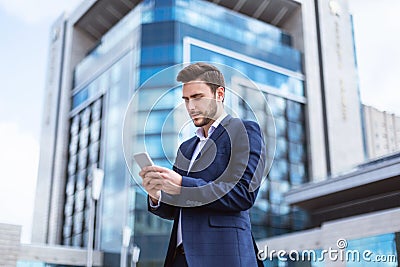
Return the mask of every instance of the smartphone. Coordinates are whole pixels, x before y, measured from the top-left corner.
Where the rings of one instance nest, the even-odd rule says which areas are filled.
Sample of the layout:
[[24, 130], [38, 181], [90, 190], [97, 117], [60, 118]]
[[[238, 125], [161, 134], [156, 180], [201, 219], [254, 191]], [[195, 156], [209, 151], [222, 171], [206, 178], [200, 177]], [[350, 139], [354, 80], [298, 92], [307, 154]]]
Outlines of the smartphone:
[[135, 154], [133, 156], [136, 162], [142, 170], [145, 167], [154, 165], [153, 161], [152, 160], [148, 154], [147, 152], [143, 152]]

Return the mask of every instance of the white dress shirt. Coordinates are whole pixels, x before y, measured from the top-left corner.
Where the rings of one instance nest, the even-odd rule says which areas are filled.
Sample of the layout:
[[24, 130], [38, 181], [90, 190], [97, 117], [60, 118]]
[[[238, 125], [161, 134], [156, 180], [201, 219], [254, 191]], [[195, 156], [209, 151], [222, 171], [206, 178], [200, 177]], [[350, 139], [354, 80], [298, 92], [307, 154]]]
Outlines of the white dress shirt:
[[[228, 115], [224, 112], [209, 128], [207, 137], [205, 137], [202, 127], [198, 127], [195, 133], [198, 138], [200, 139], [193, 153], [188, 169], [187, 173], [189, 173], [195, 160], [204, 146], [206, 142], [210, 137], [215, 130], [219, 125], [222, 120]], [[181, 210], [180, 210], [178, 223], [177, 236], [177, 246], [179, 246], [182, 242], [182, 238], [181, 217]], [[157, 205], [154, 205], [150, 200], [150, 206], [153, 208], [157, 208], [160, 206], [161, 196], [160, 197]]]

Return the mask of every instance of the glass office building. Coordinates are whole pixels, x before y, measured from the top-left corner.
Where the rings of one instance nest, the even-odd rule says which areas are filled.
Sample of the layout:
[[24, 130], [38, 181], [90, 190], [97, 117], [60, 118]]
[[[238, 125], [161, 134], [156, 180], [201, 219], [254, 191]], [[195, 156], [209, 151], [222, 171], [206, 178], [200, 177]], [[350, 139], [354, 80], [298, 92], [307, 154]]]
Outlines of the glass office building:
[[[140, 3], [103, 36], [98, 44], [75, 68], [70, 114], [70, 134], [62, 238], [62, 245], [86, 247], [88, 234], [91, 184], [90, 168], [94, 166], [104, 169], [105, 177], [101, 201], [97, 209], [96, 228], [96, 246], [110, 255], [119, 254], [122, 240], [122, 227], [127, 225], [133, 229], [132, 241], [141, 248], [141, 266], [163, 261], [172, 224], [147, 212], [146, 194], [132, 179], [125, 162], [122, 144], [122, 131], [125, 112], [130, 99], [134, 96], [138, 88], [142, 87], [133, 104], [138, 125], [132, 124], [127, 132], [133, 152], [145, 140], [147, 150], [157, 164], [169, 167], [180, 142], [191, 135], [179, 135], [179, 129], [172, 123], [163, 125], [172, 109], [180, 104], [180, 90], [172, 73], [147, 81], [153, 75], [171, 66], [184, 62], [203, 61], [230, 66], [252, 80], [258, 88], [251, 88], [234, 75], [226, 74], [227, 88], [237, 88], [243, 97], [229, 101], [235, 104], [237, 114], [244, 119], [253, 119], [256, 115], [267, 139], [276, 138], [270, 145], [276, 144], [276, 151], [269, 149], [269, 159], [275, 158], [267, 180], [262, 184], [255, 206], [250, 210], [255, 238], [263, 238], [303, 229], [307, 222], [305, 214], [284, 204], [281, 196], [291, 188], [307, 181], [307, 157], [304, 118], [305, 99], [301, 52], [291, 47], [291, 36], [275, 27], [208, 2], [196, 0], [183, 0], [155, 1], [148, 0]], [[152, 108], [144, 133], [139, 126]], [[261, 90], [269, 106], [256, 95]], [[153, 106], [162, 93], [166, 93], [158, 104]]]
[[[84, 265], [90, 225], [90, 211], [95, 209], [94, 260], [97, 265], [118, 267], [122, 253], [123, 230], [127, 226], [132, 230], [128, 250], [130, 256], [134, 243], [141, 248], [139, 266], [159, 266], [163, 261], [172, 224], [147, 212], [147, 196], [139, 184], [138, 169], [132, 158], [132, 153], [147, 150], [156, 164], [169, 167], [173, 164], [179, 144], [193, 135], [194, 129], [181, 99], [181, 85], [174, 80], [183, 63], [199, 61], [210, 62], [222, 70], [226, 79], [225, 107], [230, 114], [244, 119], [257, 120], [263, 131], [268, 153], [268, 162], [272, 162], [251, 212], [252, 229], [260, 249], [267, 245], [272, 249], [322, 250], [335, 245], [339, 237], [349, 241], [349, 249], [369, 247], [378, 253], [382, 250], [394, 256], [398, 241], [400, 210], [392, 203], [398, 203], [398, 156], [375, 164], [359, 165], [364, 160], [363, 133], [351, 17], [346, 0], [250, 0], [85, 0], [68, 16], [62, 15], [52, 26], [51, 32], [42, 129], [41, 148], [32, 236], [32, 242], [43, 246], [24, 247], [22, 261], [29, 262], [32, 255], [45, 264]], [[105, 172], [102, 194], [94, 207], [90, 204], [93, 166]], [[331, 262], [283, 262], [275, 259], [264, 263], [269, 266], [330, 266]], [[368, 246], [367, 242], [377, 242], [378, 246]], [[347, 266], [342, 261], [338, 266]]]
[[[306, 228], [307, 218], [303, 212], [291, 208], [283, 203], [283, 194], [291, 188], [307, 181], [307, 155], [305, 129], [305, 96], [301, 53], [291, 46], [291, 36], [279, 29], [266, 23], [241, 15], [212, 3], [196, 0], [171, 0], [167, 1], [147, 0], [140, 3], [103, 36], [98, 44], [75, 68], [70, 114], [70, 135], [62, 237], [62, 245], [84, 247], [87, 243], [91, 183], [90, 168], [94, 165], [105, 170], [105, 177], [101, 200], [97, 209], [96, 228], [96, 246], [108, 254], [110, 259], [119, 253], [122, 240], [121, 230], [126, 224], [133, 229], [132, 241], [141, 248], [140, 266], [146, 266], [163, 261], [172, 224], [147, 212], [146, 195], [131, 177], [124, 158], [122, 134], [125, 113], [130, 99], [141, 88], [131, 104], [135, 114], [130, 124], [127, 139], [132, 150], [140, 151], [140, 145], [145, 141], [147, 150], [157, 164], [169, 167], [180, 142], [194, 133], [179, 136], [178, 118], [171, 118], [171, 123], [164, 124], [172, 110], [181, 103], [180, 90], [175, 80], [176, 71], [165, 75], [160, 74], [158, 79], [148, 79], [159, 72], [182, 62], [203, 61], [230, 66], [255, 83], [253, 88], [235, 75], [226, 72], [227, 87], [240, 91], [241, 97], [228, 96], [230, 105], [239, 116], [245, 119], [255, 119], [255, 114], [263, 130], [268, 144], [276, 145], [276, 150], [269, 148], [269, 159], [274, 161], [267, 180], [261, 186], [257, 200], [251, 211], [253, 230], [256, 238], [263, 238]], [[152, 110], [144, 132], [140, 128], [150, 109]], [[260, 89], [269, 105], [257, 97]], [[155, 105], [157, 98], [165, 93], [162, 99]], [[133, 164], [128, 158], [128, 164]]]

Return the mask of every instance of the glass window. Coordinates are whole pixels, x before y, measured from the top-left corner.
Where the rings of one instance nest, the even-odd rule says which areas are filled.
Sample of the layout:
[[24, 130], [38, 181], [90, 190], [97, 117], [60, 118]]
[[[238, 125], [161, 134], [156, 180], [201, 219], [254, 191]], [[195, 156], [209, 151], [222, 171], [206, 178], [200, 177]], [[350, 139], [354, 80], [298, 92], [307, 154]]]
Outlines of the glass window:
[[302, 162], [305, 157], [305, 153], [304, 146], [301, 144], [289, 143], [289, 158], [292, 163]]
[[162, 65], [173, 64], [175, 61], [175, 45], [169, 44], [165, 44], [167, 45], [160, 45], [148, 46], [142, 47], [142, 51], [141, 55], [142, 65]]
[[[64, 211], [64, 215], [67, 216], [72, 216], [73, 212], [74, 198], [74, 196], [72, 195], [68, 195], [66, 198], [65, 206]], [[67, 223], [65, 220], [65, 224]], [[72, 222], [71, 223], [72, 225]]]
[[79, 212], [83, 210], [84, 206], [85, 196], [85, 190], [80, 190], [75, 193], [75, 212], [79, 211]]
[[[210, 61], [217, 53], [222, 58], [223, 58], [226, 65], [231, 66], [247, 76], [255, 82], [269, 86], [287, 93], [292, 92], [290, 91], [296, 92], [296, 89], [291, 89], [294, 88], [302, 87], [302, 82], [300, 79], [291, 77], [286, 74], [280, 73], [267, 68], [262, 67], [237, 59], [232, 56], [228, 56], [199, 46], [191, 45], [190, 56], [191, 61]], [[248, 47], [243, 47], [239, 48], [230, 48], [234, 51], [238, 51], [240, 54], [244, 50], [248, 49]], [[226, 81], [230, 81], [230, 76], [225, 74]], [[259, 70], [266, 75], [261, 75], [256, 71]], [[226, 43], [220, 45], [226, 49]], [[265, 78], [261, 80], [258, 78]]]
[[277, 117], [284, 116], [286, 108], [286, 102], [284, 98], [272, 95], [268, 95], [268, 103], [270, 107], [272, 113], [274, 117]]
[[276, 128], [274, 118], [270, 116], [266, 116], [265, 118], [266, 130], [267, 134], [269, 137], [274, 138], [276, 135]]
[[172, 91], [167, 92], [165, 89], [150, 89], [145, 88], [145, 89], [140, 90], [138, 97], [139, 104], [138, 106], [139, 110], [148, 111], [151, 109], [169, 109], [173, 108], [176, 103], [178, 102], [177, 95]]
[[139, 112], [138, 115], [138, 125], [142, 125], [145, 127], [141, 129], [137, 127], [138, 133], [147, 134], [162, 133], [160, 132], [166, 133], [170, 133], [174, 131], [174, 124], [172, 123], [164, 123], [167, 121], [167, 117], [170, 121], [171, 120], [170, 116], [172, 116], [172, 110], [154, 110], [149, 113], [147, 112]]
[[[177, 67], [176, 69], [176, 73], [171, 74], [171, 71], [163, 71], [167, 68], [171, 66], [167, 65], [157, 66], [159, 65], [155, 66], [151, 66], [151, 67], [144, 66], [140, 68], [140, 85], [145, 85], [147, 89], [148, 88], [159, 87], [168, 85], [172, 86], [176, 86], [178, 85], [175, 79], [178, 71]], [[157, 73], [157, 79], [148, 79], [150, 78]]]
[[85, 188], [86, 176], [87, 173], [86, 170], [82, 170], [80, 171], [79, 172], [77, 176], [76, 187], [77, 190], [83, 190]]
[[102, 105], [101, 98], [97, 100], [96, 100], [92, 106], [92, 120], [96, 121], [99, 120], [100, 120], [101, 116], [102, 109]]
[[270, 171], [269, 176], [271, 180], [287, 180], [288, 178], [288, 165], [287, 161], [283, 160], [275, 160], [272, 166]]
[[146, 24], [142, 25], [142, 38], [141, 42], [142, 50], [144, 46], [145, 47], [153, 45], [161, 45], [174, 43], [175, 33], [174, 35], [175, 29], [175, 22], [164, 22], [162, 23]]
[[[90, 213], [90, 209], [91, 208], [87, 207], [84, 212], [84, 218], [85, 226], [84, 226], [86, 230], [89, 229]], [[87, 191], [86, 190], [86, 195], [88, 195]], [[90, 203], [89, 201], [88, 203]]]
[[86, 205], [84, 205], [88, 208], [85, 211], [85, 220], [89, 219], [86, 217], [89, 216], [89, 210], [91, 206], [91, 200], [90, 202], [91, 196], [91, 190], [92, 188], [91, 183], [89, 186], [88, 184], [85, 190]]
[[72, 246], [76, 247], [80, 247], [82, 243], [82, 235], [80, 234], [76, 234], [78, 235], [74, 235], [72, 238]]
[[68, 167], [68, 175], [72, 175], [76, 173], [76, 169], [77, 157], [76, 155], [72, 155], [69, 160]]
[[[393, 267], [398, 266], [398, 255], [400, 243], [399, 244], [400, 237], [400, 233], [389, 233], [386, 234], [362, 238], [361, 239], [351, 240], [348, 241], [348, 245], [345, 251], [359, 251], [361, 255], [360, 254], [359, 260], [350, 260], [346, 262], [346, 267], [358, 267], [367, 266], [375, 261], [376, 265], [375, 266], [389, 266]], [[363, 257], [362, 253], [368, 250], [371, 253], [364, 254], [367, 258]]]
[[290, 181], [292, 185], [300, 185], [306, 182], [306, 179], [305, 168], [304, 164], [297, 164], [291, 163], [290, 166]]
[[80, 117], [79, 116], [75, 116], [72, 120], [70, 131], [71, 135], [76, 135], [79, 131], [79, 121]]
[[88, 241], [88, 231], [83, 231], [82, 236], [82, 247], [87, 247]]
[[90, 140], [93, 142], [95, 142], [99, 140], [100, 138], [101, 124], [101, 120], [93, 121], [90, 127]]
[[303, 120], [303, 115], [304, 113], [303, 108], [303, 104], [297, 102], [291, 101], [287, 101], [287, 117], [289, 121], [298, 122], [304, 121]]
[[289, 89], [288, 91], [293, 94], [296, 95], [300, 96], [304, 96], [304, 83], [301, 81], [292, 77], [289, 77], [288, 80], [287, 85]]
[[78, 168], [81, 170], [87, 167], [88, 151], [88, 149], [86, 148], [82, 150], [79, 153]]
[[78, 212], [76, 213], [75, 213], [73, 218], [74, 222], [73, 227], [73, 232], [76, 234], [81, 233], [82, 231], [83, 216], [83, 212]]
[[64, 222], [65, 225], [70, 225], [71, 227], [73, 223], [73, 219], [72, 216], [66, 216]]
[[287, 124], [286, 120], [282, 117], [275, 117], [275, 118], [276, 136], [285, 138], [286, 136]]
[[99, 158], [99, 150], [100, 142], [96, 142], [96, 143], [91, 144], [89, 150], [89, 159], [91, 164], [94, 163], [98, 162]]
[[69, 195], [73, 195], [75, 191], [75, 176], [73, 175], [71, 176], [69, 176], [68, 181], [66, 185], [66, 194]]
[[[69, 237], [65, 237], [63, 240], [63, 245], [67, 246], [71, 246], [72, 239]], [[45, 266], [44, 264], [43, 266]]]
[[88, 87], [88, 91], [89, 97], [90, 98], [97, 94], [98, 90], [98, 81], [96, 78], [96, 80], [90, 83]]
[[72, 227], [68, 225], [64, 225], [63, 230], [63, 235], [64, 239], [66, 237], [70, 237], [72, 233]]
[[86, 109], [80, 113], [81, 119], [81, 127], [87, 127], [89, 124], [90, 119], [91, 111], [90, 107], [86, 107], [88, 108], [84, 108]]
[[71, 136], [69, 147], [69, 151], [71, 155], [75, 155], [77, 152], [78, 148], [78, 144], [79, 136], [76, 134], [75, 134]]
[[74, 109], [83, 103], [87, 100], [89, 95], [88, 92], [88, 88], [86, 87], [84, 88], [75, 94], [73, 95], [72, 102], [72, 109]]
[[288, 135], [289, 141], [294, 142], [303, 142], [304, 140], [305, 130], [302, 124], [295, 123], [291, 122], [288, 122]]
[[86, 148], [88, 144], [89, 138], [89, 128], [87, 127], [85, 127], [81, 129], [79, 137], [79, 145], [80, 149]]
[[277, 138], [276, 141], [276, 147], [275, 154], [275, 158], [285, 158], [287, 157], [288, 149], [288, 144], [286, 140], [282, 138]]
[[165, 160], [169, 157], [174, 157], [176, 153], [177, 148], [176, 144], [176, 135], [174, 132], [173, 134], [153, 135], [146, 135], [145, 137], [141, 136], [138, 137], [138, 143], [142, 143], [144, 142], [146, 150], [150, 155], [154, 159], [160, 159]]

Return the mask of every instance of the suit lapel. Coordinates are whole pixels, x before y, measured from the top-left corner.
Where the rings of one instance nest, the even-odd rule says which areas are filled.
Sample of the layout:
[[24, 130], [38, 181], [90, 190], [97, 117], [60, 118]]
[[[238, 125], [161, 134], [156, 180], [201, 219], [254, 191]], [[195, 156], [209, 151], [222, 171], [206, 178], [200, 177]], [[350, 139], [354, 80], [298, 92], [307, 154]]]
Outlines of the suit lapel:
[[226, 128], [229, 123], [231, 118], [232, 118], [231, 115], [228, 114], [221, 122], [218, 126], [214, 131], [210, 137], [207, 141], [202, 150], [201, 149], [201, 154], [203, 154], [211, 147], [214, 142], [215, 144], [217, 140], [221, 135], [222, 133], [226, 131]]
[[[198, 163], [202, 161], [202, 160], [201, 156], [205, 155], [206, 152], [215, 144], [217, 140], [226, 130], [226, 128], [230, 121], [232, 117], [228, 114], [221, 122], [218, 126], [214, 131], [210, 137], [206, 142], [204, 146], [196, 158], [196, 159], [193, 164], [191, 170], [195, 170], [195, 168], [194, 168]], [[191, 150], [190, 159], [193, 154], [193, 153], [195, 146], [194, 147], [192, 151]], [[197, 141], [196, 144], [197, 146]], [[215, 150], [214, 153], [216, 152]]]
[[188, 170], [193, 153], [200, 139], [196, 136], [190, 139], [187, 143], [178, 150], [178, 153], [176, 163], [176, 167], [182, 171], [181, 175], [186, 175]]

